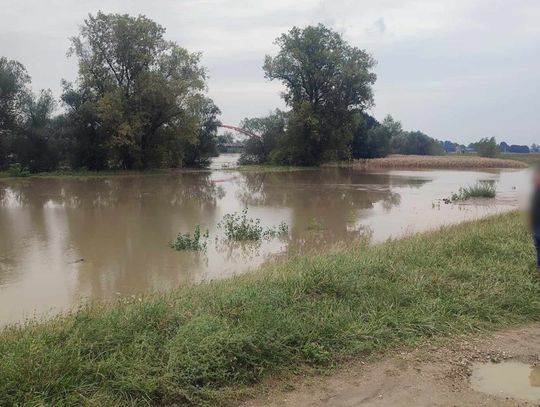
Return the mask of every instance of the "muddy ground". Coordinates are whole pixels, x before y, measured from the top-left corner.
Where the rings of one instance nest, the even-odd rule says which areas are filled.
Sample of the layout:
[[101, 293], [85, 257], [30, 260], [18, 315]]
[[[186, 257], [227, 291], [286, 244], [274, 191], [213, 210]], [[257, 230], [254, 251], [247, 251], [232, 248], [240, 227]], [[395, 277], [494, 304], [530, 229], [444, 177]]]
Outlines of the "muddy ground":
[[401, 406], [540, 406], [540, 400], [532, 402], [512, 398], [503, 394], [495, 395], [484, 394], [473, 390], [470, 384], [471, 369], [476, 362], [497, 362], [510, 360], [523, 362], [532, 365], [540, 364], [540, 323], [522, 328], [509, 330], [488, 336], [460, 338], [443, 346], [427, 346], [409, 351], [396, 352], [381, 358], [373, 357], [369, 360], [354, 361], [325, 375], [305, 375], [301, 377], [295, 377], [285, 383], [266, 384], [262, 395], [241, 405], [244, 407], [276, 406], [285, 407], [306, 407]]

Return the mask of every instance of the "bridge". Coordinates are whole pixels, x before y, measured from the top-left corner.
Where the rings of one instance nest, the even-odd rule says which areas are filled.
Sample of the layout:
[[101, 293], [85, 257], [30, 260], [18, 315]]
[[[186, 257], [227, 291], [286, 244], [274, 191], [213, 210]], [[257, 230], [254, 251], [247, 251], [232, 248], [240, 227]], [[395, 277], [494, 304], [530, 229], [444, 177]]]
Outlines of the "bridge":
[[245, 135], [251, 138], [253, 137], [257, 138], [261, 138], [261, 136], [250, 132], [242, 128], [230, 125], [222, 124], [221, 124], [217, 126], [219, 127], [228, 129], [233, 130], [240, 133]]

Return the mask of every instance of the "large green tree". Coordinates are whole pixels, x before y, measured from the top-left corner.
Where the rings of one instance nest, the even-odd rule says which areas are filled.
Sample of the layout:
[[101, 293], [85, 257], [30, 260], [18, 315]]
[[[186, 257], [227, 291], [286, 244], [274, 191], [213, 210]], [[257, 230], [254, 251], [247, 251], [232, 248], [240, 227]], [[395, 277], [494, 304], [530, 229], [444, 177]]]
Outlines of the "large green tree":
[[[63, 98], [72, 102], [71, 107], [78, 106], [78, 118], [94, 119], [98, 122], [86, 124], [95, 129], [94, 140], [107, 151], [107, 165], [125, 168], [143, 168], [155, 166], [180, 166], [190, 162], [198, 161], [188, 154], [188, 147], [200, 144], [199, 137], [207, 119], [203, 105], [208, 104], [204, 96], [206, 75], [204, 68], [200, 66], [200, 54], [193, 53], [164, 38], [165, 29], [145, 16], [132, 17], [128, 15], [96, 13], [85, 20], [78, 36], [72, 39], [71, 53], [77, 57], [79, 62], [79, 77], [77, 89], [70, 88], [70, 93]], [[101, 148], [90, 153], [94, 156], [100, 156]], [[213, 109], [214, 117], [220, 110]]]
[[27, 168], [32, 172], [38, 172], [51, 171], [56, 169], [59, 163], [61, 155], [61, 150], [57, 130], [54, 126], [53, 116], [56, 106], [56, 102], [50, 90], [43, 90], [37, 95], [28, 94], [22, 107], [23, 117], [23, 122], [16, 133], [13, 144], [13, 149], [18, 163]]
[[393, 137], [391, 141], [393, 152], [398, 154], [413, 155], [442, 155], [444, 152], [442, 145], [439, 141], [431, 137], [420, 131], [406, 131], [400, 133], [397, 137]]
[[500, 149], [494, 137], [489, 138], [481, 138], [477, 143], [472, 143], [472, 147], [476, 148], [479, 156], [486, 157], [492, 157], [490, 158], [497, 157], [500, 153]]
[[244, 119], [241, 125], [244, 130], [254, 135], [254, 137], [248, 137], [244, 144], [244, 150], [240, 158], [240, 164], [260, 164], [267, 163], [271, 161], [277, 161], [281, 163], [278, 157], [280, 153], [279, 144], [283, 137], [285, 130], [287, 113], [277, 110], [263, 117]]
[[30, 78], [24, 66], [19, 62], [2, 57], [0, 57], [0, 170], [8, 165], [8, 157], [12, 152], [14, 137], [24, 119], [24, 106], [28, 99]]
[[280, 49], [276, 56], [266, 56], [264, 67], [265, 74], [268, 79], [278, 79], [284, 84], [286, 89], [283, 95], [286, 104], [292, 108], [288, 128], [281, 147], [283, 153], [291, 163], [303, 165], [316, 165], [328, 160], [345, 158], [350, 155], [350, 146], [354, 129], [354, 114], [371, 106], [373, 102], [372, 86], [376, 79], [376, 75], [370, 71], [375, 65], [374, 59], [366, 52], [350, 45], [336, 32], [321, 25], [302, 28], [294, 27], [287, 33], [277, 38], [276, 43]]

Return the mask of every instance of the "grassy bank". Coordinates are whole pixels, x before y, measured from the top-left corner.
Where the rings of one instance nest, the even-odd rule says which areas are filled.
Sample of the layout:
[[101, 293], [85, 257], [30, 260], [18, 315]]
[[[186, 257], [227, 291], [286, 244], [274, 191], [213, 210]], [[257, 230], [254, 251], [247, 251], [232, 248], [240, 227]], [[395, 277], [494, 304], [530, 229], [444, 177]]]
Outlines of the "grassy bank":
[[501, 154], [501, 158], [506, 159], [519, 161], [525, 163], [530, 166], [539, 166], [540, 164], [540, 153], [503, 153], [505, 154]]
[[540, 284], [532, 274], [534, 260], [530, 238], [520, 214], [515, 212], [375, 246], [344, 250], [309, 258], [299, 257], [267, 270], [222, 281], [180, 289], [167, 295], [121, 301], [115, 305], [84, 308], [70, 316], [57, 318], [44, 323], [6, 329], [0, 335], [0, 405], [183, 405], [222, 404], [270, 374], [277, 375], [305, 364], [325, 366], [351, 356], [356, 356], [397, 346], [414, 344], [430, 338], [496, 328], [540, 319]]
[[475, 156], [459, 155], [431, 156], [399, 155], [393, 155], [383, 158], [356, 161], [354, 166], [358, 168], [373, 169], [383, 168], [396, 169], [465, 169], [488, 168], [528, 168], [527, 163], [510, 159], [488, 158]]

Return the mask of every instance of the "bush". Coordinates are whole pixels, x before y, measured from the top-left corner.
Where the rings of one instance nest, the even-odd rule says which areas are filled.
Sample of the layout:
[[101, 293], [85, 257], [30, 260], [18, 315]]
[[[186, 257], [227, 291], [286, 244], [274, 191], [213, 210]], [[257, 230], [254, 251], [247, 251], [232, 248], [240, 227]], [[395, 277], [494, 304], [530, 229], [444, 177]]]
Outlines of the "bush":
[[495, 185], [491, 182], [484, 181], [480, 181], [475, 185], [459, 189], [458, 193], [453, 193], [451, 197], [451, 201], [460, 201], [467, 200], [473, 198], [494, 198], [496, 195], [496, 190]]
[[30, 176], [30, 174], [29, 170], [25, 167], [24, 167], [19, 164], [13, 164], [8, 167], [7, 173], [9, 177], [26, 177]]
[[194, 232], [192, 237], [189, 233], [182, 234], [181, 232], [178, 236], [175, 241], [171, 242], [170, 246], [178, 251], [187, 250], [197, 251], [201, 250], [205, 250], [207, 246], [207, 241], [209, 234], [208, 229], [201, 235], [200, 225], [197, 225]]
[[271, 238], [276, 236], [288, 234], [288, 226], [285, 222], [281, 222], [276, 228], [276, 226], [265, 229], [260, 225], [260, 219], [249, 218], [247, 215], [248, 209], [246, 208], [239, 214], [236, 212], [224, 215], [223, 219], [217, 226], [224, 229], [227, 240], [238, 241], [257, 241], [266, 238]]

